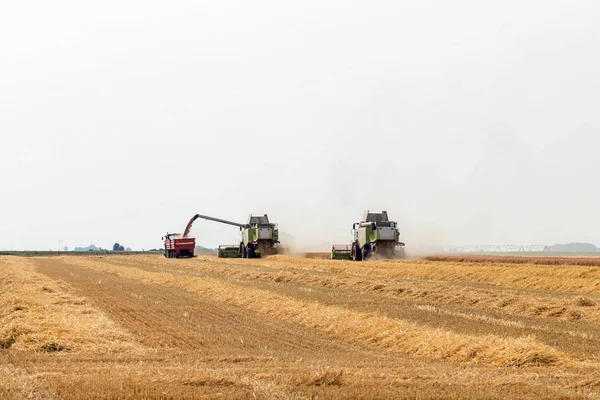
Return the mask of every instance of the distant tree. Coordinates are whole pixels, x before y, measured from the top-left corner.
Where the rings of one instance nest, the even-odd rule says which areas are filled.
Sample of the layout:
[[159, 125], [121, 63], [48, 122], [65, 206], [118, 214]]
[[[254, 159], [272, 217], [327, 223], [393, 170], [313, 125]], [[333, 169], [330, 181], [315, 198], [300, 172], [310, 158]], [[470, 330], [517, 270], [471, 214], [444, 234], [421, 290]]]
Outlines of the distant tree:
[[113, 251], [124, 251], [124, 246], [120, 245], [119, 243], [115, 243], [113, 246]]
[[83, 247], [75, 247], [75, 251], [98, 251], [103, 249], [97, 247], [93, 244], [89, 245], [91, 246]]
[[63, 249], [65, 252], [69, 251], [69, 249], [66, 245]]
[[129, 252], [130, 252], [133, 250], [129, 247], [128, 246], [125, 250]]

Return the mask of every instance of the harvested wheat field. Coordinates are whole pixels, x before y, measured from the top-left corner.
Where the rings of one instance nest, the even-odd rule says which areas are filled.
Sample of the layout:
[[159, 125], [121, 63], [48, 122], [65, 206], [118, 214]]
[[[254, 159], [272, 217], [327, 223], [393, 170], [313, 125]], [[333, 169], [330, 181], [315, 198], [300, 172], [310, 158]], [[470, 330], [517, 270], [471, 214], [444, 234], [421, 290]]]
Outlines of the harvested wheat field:
[[220, 259], [210, 255], [189, 259], [167, 259], [157, 255], [110, 255], [106, 256], [0, 257], [0, 398], [115, 399], [161, 398], [170, 399], [224, 398], [243, 399], [424, 398], [600, 398], [600, 267], [552, 260], [516, 262], [502, 258], [406, 260], [359, 263], [280, 256], [254, 260]]

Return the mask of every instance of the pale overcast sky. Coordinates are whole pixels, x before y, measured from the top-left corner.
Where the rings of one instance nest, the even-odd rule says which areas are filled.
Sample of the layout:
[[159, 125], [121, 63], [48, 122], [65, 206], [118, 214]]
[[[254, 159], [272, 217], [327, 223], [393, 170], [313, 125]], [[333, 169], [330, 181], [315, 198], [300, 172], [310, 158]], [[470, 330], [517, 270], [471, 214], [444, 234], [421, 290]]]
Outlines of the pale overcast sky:
[[[268, 1], [3, 1], [0, 17], [0, 167], [2, 182], [0, 217], [0, 249], [54, 249], [60, 246], [111, 246], [116, 240], [135, 249], [161, 247], [165, 231], [182, 231], [188, 219], [197, 212], [243, 222], [249, 213], [266, 213], [303, 248], [350, 240], [350, 227], [367, 210], [387, 209], [392, 219], [399, 221], [406, 246], [429, 244], [549, 244], [584, 240], [600, 245], [600, 160], [600, 2], [596, 1]], [[198, 220], [193, 230], [199, 244], [210, 246], [237, 241], [237, 228]]]

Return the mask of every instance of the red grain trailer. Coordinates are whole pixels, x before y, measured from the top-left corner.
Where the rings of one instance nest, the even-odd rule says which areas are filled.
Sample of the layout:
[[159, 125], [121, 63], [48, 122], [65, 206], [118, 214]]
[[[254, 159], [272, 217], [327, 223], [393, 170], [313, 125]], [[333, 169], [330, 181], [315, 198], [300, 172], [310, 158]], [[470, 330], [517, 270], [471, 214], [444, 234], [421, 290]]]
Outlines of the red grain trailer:
[[167, 258], [171, 258], [194, 257], [195, 243], [195, 238], [182, 238], [182, 234], [172, 233], [168, 233], [162, 238], [164, 241], [164, 250], [165, 248], [164, 256]]

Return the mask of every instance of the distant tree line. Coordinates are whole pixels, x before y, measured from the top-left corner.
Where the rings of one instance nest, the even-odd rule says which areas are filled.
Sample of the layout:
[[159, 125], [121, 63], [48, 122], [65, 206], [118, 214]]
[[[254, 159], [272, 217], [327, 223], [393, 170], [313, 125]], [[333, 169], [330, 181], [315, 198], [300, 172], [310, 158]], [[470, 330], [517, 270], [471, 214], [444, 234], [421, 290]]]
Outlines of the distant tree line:
[[[90, 245], [85, 247], [76, 247], [75, 246], [74, 251], [80, 252], [91, 251], [104, 251], [103, 247], [98, 247], [93, 244]], [[129, 247], [125, 248], [125, 247], [117, 242], [113, 245], [112, 250], [113, 251], [131, 251], [133, 250]], [[64, 247], [64, 251], [68, 251], [68, 247]]]
[[199, 246], [199, 245], [195, 247], [195, 252], [200, 253], [213, 253], [218, 251], [218, 249], [207, 248], [202, 246]]
[[74, 251], [102, 251], [103, 249], [99, 247], [97, 247], [93, 244], [90, 245], [86, 247], [76, 247], [75, 246]]
[[548, 247], [551, 252], [597, 252], [598, 248], [594, 244], [588, 243], [568, 243], [564, 244], [556, 244]]

